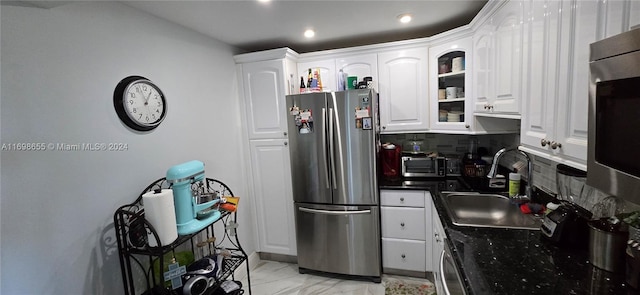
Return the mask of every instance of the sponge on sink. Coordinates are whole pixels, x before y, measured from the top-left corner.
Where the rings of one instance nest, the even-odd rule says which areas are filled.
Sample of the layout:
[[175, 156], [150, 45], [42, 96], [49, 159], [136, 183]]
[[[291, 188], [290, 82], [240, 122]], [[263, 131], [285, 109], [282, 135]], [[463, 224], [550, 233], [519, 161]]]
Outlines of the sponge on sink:
[[519, 206], [522, 213], [527, 214], [539, 214], [543, 213], [546, 209], [544, 205], [540, 204], [530, 203], [526, 203]]

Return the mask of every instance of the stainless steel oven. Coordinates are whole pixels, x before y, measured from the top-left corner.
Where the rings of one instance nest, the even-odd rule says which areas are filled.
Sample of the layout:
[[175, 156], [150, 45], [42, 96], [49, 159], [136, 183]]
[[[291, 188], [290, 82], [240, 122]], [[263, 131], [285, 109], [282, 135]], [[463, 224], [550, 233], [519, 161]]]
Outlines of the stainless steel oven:
[[590, 72], [588, 140], [587, 184], [602, 191], [636, 203], [640, 203], [640, 29], [636, 29], [590, 44]]
[[466, 293], [463, 285], [462, 284], [462, 280], [454, 261], [453, 262], [452, 252], [445, 240], [445, 247], [441, 254], [440, 259], [439, 268], [440, 276], [439, 278], [445, 295], [465, 295]]

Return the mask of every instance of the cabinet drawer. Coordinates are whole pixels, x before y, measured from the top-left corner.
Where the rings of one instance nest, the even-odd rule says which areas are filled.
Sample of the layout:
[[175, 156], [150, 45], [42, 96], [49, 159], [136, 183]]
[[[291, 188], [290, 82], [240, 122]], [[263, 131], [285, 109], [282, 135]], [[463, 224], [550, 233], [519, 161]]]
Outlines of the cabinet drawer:
[[425, 207], [425, 196], [424, 191], [409, 191], [387, 190], [382, 190], [380, 194], [381, 202], [381, 206], [393, 206], [416, 207]]
[[421, 240], [425, 240], [426, 233], [425, 224], [426, 213], [424, 208], [396, 207], [381, 207], [382, 232], [382, 237]]
[[426, 245], [424, 241], [406, 240], [398, 239], [382, 238], [382, 254], [383, 268], [391, 268], [405, 270], [425, 272], [426, 270], [425, 254], [426, 252]]

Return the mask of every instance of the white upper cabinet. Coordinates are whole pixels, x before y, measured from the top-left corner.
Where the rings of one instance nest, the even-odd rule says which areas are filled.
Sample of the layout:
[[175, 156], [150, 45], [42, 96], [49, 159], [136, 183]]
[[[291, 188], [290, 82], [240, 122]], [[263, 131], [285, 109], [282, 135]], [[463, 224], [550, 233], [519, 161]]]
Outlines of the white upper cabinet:
[[350, 56], [338, 58], [335, 60], [336, 64], [336, 71], [337, 69], [336, 77], [340, 70], [344, 73], [349, 76], [356, 76], [358, 81], [362, 81], [364, 77], [372, 77], [374, 85], [373, 87], [378, 91], [378, 73], [377, 54], [362, 54], [360, 55]]
[[430, 130], [435, 131], [457, 131], [470, 132], [473, 128], [473, 120], [472, 79], [472, 69], [473, 61], [472, 54], [472, 37], [464, 37], [447, 43], [431, 47], [429, 51], [429, 94], [428, 99], [430, 103]]
[[335, 59], [330, 58], [328, 59], [317, 60], [309, 61], [299, 61], [297, 64], [297, 82], [298, 90], [300, 87], [300, 78], [303, 77], [306, 86], [308, 87], [308, 81], [309, 69], [314, 70], [319, 70], [323, 88], [323, 91], [337, 91], [337, 72], [335, 63]]
[[520, 114], [522, 58], [523, 38], [523, 1], [510, 1], [505, 4], [491, 17], [475, 31], [473, 39], [474, 57], [474, 90], [476, 91], [475, 108], [475, 113], [500, 114]]
[[427, 78], [429, 50], [425, 48], [415, 48], [401, 49], [379, 53], [378, 56], [380, 117], [382, 132], [387, 133], [410, 132], [423, 132], [428, 130]]
[[247, 130], [249, 139], [282, 138], [286, 138], [286, 132], [287, 128], [285, 104], [285, 97], [291, 82], [287, 74], [287, 62], [284, 60], [270, 60], [266, 61], [253, 62], [240, 65], [243, 79], [244, 101], [245, 106]]
[[530, 1], [526, 3], [527, 19], [525, 23], [525, 44], [524, 81], [526, 81], [524, 91], [525, 105], [522, 120], [521, 141], [523, 149], [534, 154], [586, 170], [589, 67], [589, 44], [596, 40], [598, 11], [598, 3], [594, 1]]

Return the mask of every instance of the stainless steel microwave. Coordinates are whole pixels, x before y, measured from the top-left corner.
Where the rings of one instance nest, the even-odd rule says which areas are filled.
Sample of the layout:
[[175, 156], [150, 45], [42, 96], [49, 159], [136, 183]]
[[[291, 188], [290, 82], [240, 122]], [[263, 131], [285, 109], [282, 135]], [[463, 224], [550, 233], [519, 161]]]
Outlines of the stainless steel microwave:
[[640, 29], [636, 29], [590, 44], [590, 79], [589, 100], [587, 174], [587, 184], [606, 193], [640, 204]]

